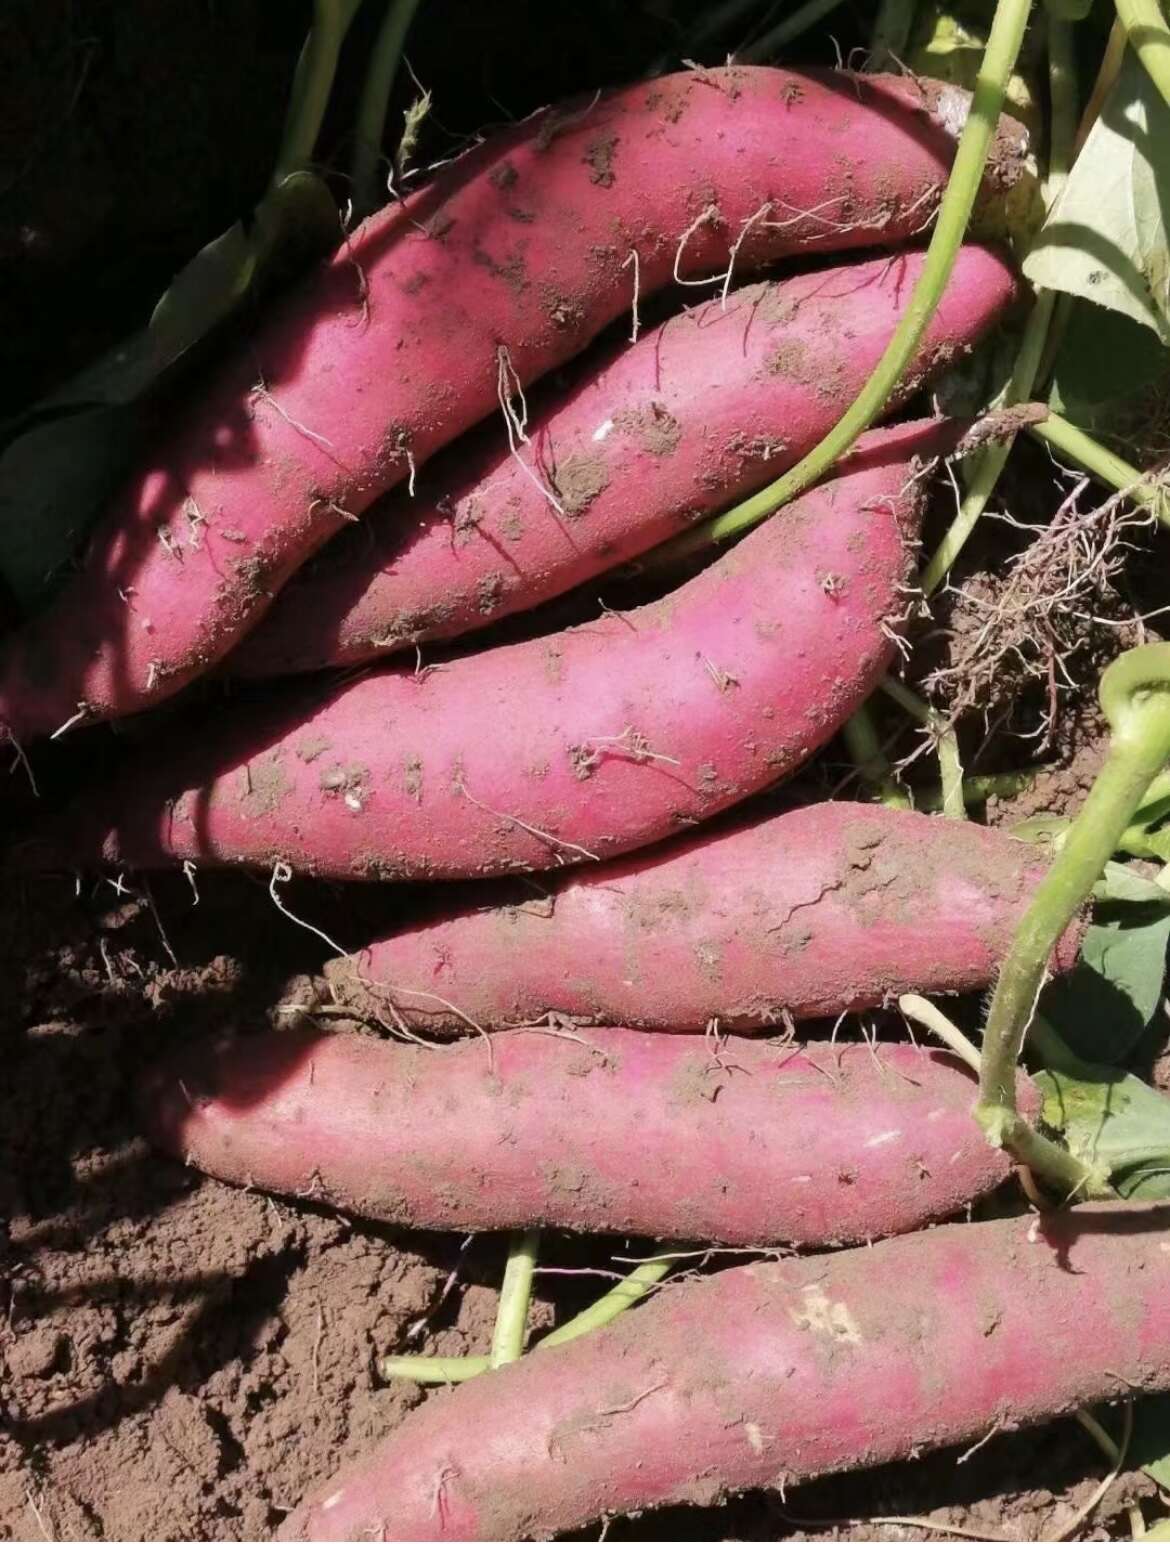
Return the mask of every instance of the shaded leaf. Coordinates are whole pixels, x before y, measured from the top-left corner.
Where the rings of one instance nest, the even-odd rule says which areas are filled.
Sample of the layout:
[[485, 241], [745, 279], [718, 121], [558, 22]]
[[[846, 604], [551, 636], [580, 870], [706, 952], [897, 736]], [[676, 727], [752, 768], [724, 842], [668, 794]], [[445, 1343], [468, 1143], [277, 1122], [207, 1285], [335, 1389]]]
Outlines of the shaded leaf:
[[1142, 466], [1164, 451], [1170, 441], [1170, 350], [1154, 332], [1130, 318], [1078, 299], [1074, 304], [1055, 359], [1049, 400], [1051, 407], [1090, 434], [1121, 446], [1130, 458]]
[[99, 359], [13, 425], [0, 454], [0, 572], [18, 603], [27, 611], [43, 604], [65, 564], [74, 556], [104, 504], [132, 465], [142, 423], [141, 406], [195, 346], [239, 306], [259, 282], [270, 279], [272, 272], [327, 249], [338, 233], [337, 209], [324, 183], [312, 173], [296, 172], [271, 189], [259, 205], [250, 230], [239, 222], [200, 250], [180, 272], [156, 305], [148, 326]]
[[1161, 899], [1150, 905], [1108, 903], [1099, 907], [1095, 920], [1086, 931], [1080, 960], [1071, 973], [1048, 984], [1043, 995], [1044, 1012], [1075, 1052], [1093, 1061], [1112, 1063], [1123, 1061], [1143, 1034], [1161, 1001], [1170, 933], [1170, 910], [1166, 906], [1166, 894], [1134, 875], [1129, 882], [1150, 886]]
[[55, 575], [79, 547], [95, 514], [125, 474], [139, 439], [139, 416], [125, 405], [81, 409], [39, 422], [0, 451], [0, 569], [16, 602], [27, 611], [41, 602], [51, 586]]
[[[1162, 1394], [1143, 1398], [1135, 1404], [1133, 1433], [1131, 1439], [1129, 1457], [1132, 1463], [1144, 1469], [1161, 1486], [1170, 1489], [1170, 1395]], [[1155, 1531], [1159, 1525], [1155, 1523], [1147, 1532], [1147, 1538], [1170, 1538], [1170, 1528], [1160, 1534]]]
[[1170, 110], [1137, 58], [1128, 51], [1119, 77], [1024, 265], [1025, 275], [1036, 285], [1071, 293], [1123, 314], [1148, 327], [1170, 343]]

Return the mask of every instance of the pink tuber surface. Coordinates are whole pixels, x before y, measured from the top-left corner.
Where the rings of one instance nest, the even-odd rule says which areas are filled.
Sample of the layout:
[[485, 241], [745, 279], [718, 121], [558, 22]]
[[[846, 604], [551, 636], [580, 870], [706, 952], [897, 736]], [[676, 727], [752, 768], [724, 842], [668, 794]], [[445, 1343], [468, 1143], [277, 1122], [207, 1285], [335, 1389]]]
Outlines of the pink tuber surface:
[[780, 1045], [746, 1041], [726, 1050], [692, 1036], [663, 1037], [623, 1029], [593, 1029], [569, 1037], [522, 1031], [440, 1047], [390, 1043], [355, 1034], [262, 1034], [216, 1049], [201, 1047], [166, 1061], [146, 1076], [139, 1099], [145, 1128], [155, 1144], [216, 1178], [333, 1204], [351, 1213], [410, 1227], [475, 1232], [534, 1226], [746, 1245], [779, 1242], [815, 1245], [856, 1241], [914, 1229], [961, 1209], [1007, 1177], [1009, 1161], [989, 1145], [971, 1116], [975, 1079], [949, 1054], [903, 1045]]
[[[403, 205], [392, 205], [349, 236], [335, 257], [272, 308], [260, 328], [193, 396], [106, 514], [80, 571], [0, 652], [0, 725], [17, 741], [58, 731], [64, 724], [125, 715], [157, 703], [209, 668], [258, 620], [275, 593], [318, 546], [429, 457], [525, 385], [574, 356], [632, 302], [635, 254], [642, 295], [682, 276], [724, 270], [733, 249], [740, 273], [786, 254], [852, 249], [911, 238], [927, 225], [949, 164], [965, 100], [948, 87], [929, 92], [914, 80], [736, 67], [688, 72], [547, 110], [469, 152]], [[1023, 131], [1003, 128], [992, 182], [1009, 183], [1022, 175]]]
[[872, 433], [834, 481], [812, 490], [661, 601], [543, 638], [486, 650], [425, 671], [395, 666], [261, 714], [245, 705], [217, 714], [214, 734], [199, 741], [186, 727], [141, 755], [114, 787], [88, 795], [22, 854], [26, 866], [100, 861], [143, 867], [182, 863], [277, 865], [339, 878], [456, 878], [590, 861], [657, 841], [738, 802], [788, 773], [821, 746], [872, 690], [891, 659], [923, 496], [917, 457], [953, 447], [958, 427], [949, 421], [927, 421]]
[[[661, 1029], [698, 1030], [716, 1018], [723, 1029], [744, 1030], [873, 1006], [907, 991], [932, 994], [977, 990], [991, 983], [1045, 866], [1035, 847], [978, 826], [873, 805], [828, 802], [702, 834], [606, 866], [579, 870], [558, 883], [545, 900], [531, 894], [512, 905], [478, 905], [406, 930], [327, 966], [331, 989], [341, 1001], [441, 1033], [562, 1018]], [[1069, 929], [1052, 966], [1070, 969], [1078, 949], [1080, 926]]]
[[1137, 1390], [1170, 1390], [1170, 1207], [1116, 1204], [974, 1224], [956, 1224], [828, 1256], [747, 1265], [671, 1287], [607, 1328], [438, 1394], [409, 1416], [372, 1452], [350, 1464], [284, 1522], [280, 1538], [423, 1540], [548, 1538], [600, 1518], [670, 1503], [712, 1504], [733, 1491], [784, 1486], [816, 1475], [908, 1457], [931, 1448], [976, 1440], [997, 1426], [1034, 1423]]
[[[751, 286], [678, 315], [606, 359], [538, 414], [528, 431], [531, 444], [510, 450], [502, 423], [471, 460], [462, 445], [418, 485], [417, 499], [401, 488], [332, 542], [316, 564], [300, 572], [226, 664], [234, 676], [261, 676], [358, 663], [429, 639], [449, 638], [540, 603], [634, 557], [776, 477], [820, 441], [857, 395], [884, 349], [922, 269], [923, 257], [917, 252]], [[890, 411], [992, 326], [1015, 295], [1011, 267], [986, 247], [961, 250], [948, 289]]]

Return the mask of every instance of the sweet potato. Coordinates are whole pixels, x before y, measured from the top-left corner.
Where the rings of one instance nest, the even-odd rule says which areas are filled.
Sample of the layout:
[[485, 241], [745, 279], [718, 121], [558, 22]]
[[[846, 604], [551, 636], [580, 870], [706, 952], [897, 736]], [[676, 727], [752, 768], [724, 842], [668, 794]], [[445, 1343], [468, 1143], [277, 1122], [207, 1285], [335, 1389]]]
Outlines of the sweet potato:
[[[430, 477], [421, 476], [416, 501], [402, 488], [337, 537], [315, 565], [295, 577], [260, 624], [226, 662], [231, 675], [260, 676], [358, 663], [430, 639], [452, 637], [542, 602], [642, 552], [775, 477], [820, 440], [860, 390], [886, 344], [922, 268], [922, 254], [914, 253], [751, 286], [677, 316], [602, 362], [589, 376], [546, 407], [529, 430], [531, 449], [511, 452], [501, 423], [470, 463], [461, 444]], [[1011, 268], [990, 250], [972, 245], [961, 252], [948, 290], [891, 410], [939, 365], [976, 341], [1013, 297]]]
[[[522, 386], [572, 357], [631, 303], [635, 276], [643, 295], [680, 275], [718, 272], [733, 253], [739, 272], [787, 253], [846, 249], [909, 238], [926, 225], [953, 151], [952, 131], [965, 105], [949, 87], [930, 93], [915, 81], [735, 68], [685, 73], [544, 112], [472, 150], [411, 199], [376, 216], [347, 238], [335, 258], [274, 307], [258, 332], [200, 389], [108, 511], [81, 570], [0, 654], [0, 723], [17, 740], [58, 730], [65, 723], [130, 714], [172, 694], [226, 653], [310, 553], [376, 498]], [[1022, 130], [1001, 134], [1000, 180], [1020, 174]]]
[[793, 1047], [746, 1041], [725, 1052], [695, 1036], [662, 1037], [623, 1029], [594, 1029], [574, 1035], [519, 1031], [444, 1047], [393, 1044], [353, 1034], [266, 1034], [178, 1056], [148, 1074], [140, 1100], [144, 1124], [155, 1144], [220, 1179], [327, 1202], [353, 1213], [406, 1226], [471, 1232], [538, 1225], [746, 1245], [759, 1242], [842, 1243], [907, 1231], [958, 1210], [1004, 1178], [1009, 1168], [970, 1116], [975, 1080], [951, 1055], [900, 1044]]
[[873, 433], [844, 474], [794, 503], [664, 600], [547, 637], [483, 651], [421, 673], [397, 666], [260, 716], [246, 706], [217, 715], [214, 733], [201, 739], [187, 728], [137, 761], [112, 791], [88, 794], [57, 834], [56, 851], [28, 849], [28, 861], [106, 861], [146, 867], [180, 861], [275, 865], [343, 878], [466, 877], [591, 860], [655, 841], [737, 802], [788, 772], [821, 745], [874, 687], [894, 651], [891, 617], [899, 611], [925, 479], [911, 473], [915, 455], [954, 440], [954, 424], [930, 421]]
[[[511, 905], [482, 905], [415, 926], [326, 967], [338, 999], [440, 1033], [561, 1018], [659, 1029], [696, 1030], [716, 1017], [721, 1027], [739, 1031], [872, 1006], [907, 991], [931, 994], [979, 989], [991, 982], [1045, 865], [1035, 848], [991, 830], [878, 806], [828, 802], [708, 833], [564, 878], [544, 900], [529, 894]], [[1064, 939], [1053, 966], [1068, 969], [1076, 959], [1079, 928]]]
[[595, 1333], [436, 1395], [370, 1453], [342, 1470], [284, 1522], [282, 1539], [547, 1539], [596, 1519], [673, 1502], [709, 1504], [744, 1488], [782, 1487], [812, 1476], [887, 1461], [982, 1437], [995, 1427], [1034, 1423], [1137, 1390], [1170, 1389], [1170, 1207], [1117, 1204], [976, 1224], [955, 1224], [833, 1255], [747, 1265], [662, 1290], [652, 1302]]

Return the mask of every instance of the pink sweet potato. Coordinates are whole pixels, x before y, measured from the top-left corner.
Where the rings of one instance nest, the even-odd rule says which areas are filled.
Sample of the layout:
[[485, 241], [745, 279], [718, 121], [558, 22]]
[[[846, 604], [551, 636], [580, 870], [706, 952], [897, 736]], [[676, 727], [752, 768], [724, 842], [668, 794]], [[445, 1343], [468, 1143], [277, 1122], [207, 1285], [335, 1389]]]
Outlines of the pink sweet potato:
[[819, 747], [872, 690], [894, 652], [891, 618], [902, 609], [924, 479], [912, 471], [915, 455], [954, 442], [955, 425], [932, 421], [875, 432], [841, 476], [798, 500], [664, 600], [547, 637], [486, 650], [421, 673], [398, 665], [259, 717], [245, 706], [218, 714], [214, 733], [201, 740], [186, 729], [140, 758], [112, 791], [88, 794], [56, 834], [56, 851], [28, 849], [27, 861], [109, 862], [146, 867], [181, 861], [292, 867], [337, 878], [465, 877], [591, 860], [656, 841], [735, 803], [787, 773]]
[[[1035, 848], [995, 831], [878, 806], [831, 801], [696, 837], [564, 878], [545, 900], [531, 895], [512, 905], [483, 905], [418, 925], [326, 967], [334, 994], [358, 1010], [391, 1011], [407, 1023], [445, 1034], [559, 1018], [661, 1029], [696, 1030], [717, 1018], [722, 1029], [742, 1030], [869, 1007], [908, 991], [930, 994], [975, 990], [990, 984], [1045, 865]], [[1070, 968], [1076, 957], [1079, 926], [1063, 940], [1053, 967]]]
[[813, 1476], [893, 1460], [983, 1437], [995, 1427], [1039, 1422], [1134, 1390], [1170, 1390], [1170, 1207], [1116, 1204], [974, 1224], [956, 1224], [828, 1256], [746, 1265], [671, 1287], [607, 1328], [434, 1396], [367, 1455], [346, 1467], [285, 1521], [283, 1539], [467, 1540], [549, 1538], [601, 1518], [670, 1503], [713, 1504], [727, 1494], [751, 1488], [780, 1488]]
[[[234, 676], [260, 676], [358, 663], [429, 639], [453, 637], [553, 597], [636, 555], [780, 474], [822, 438], [865, 383], [909, 298], [922, 267], [922, 254], [912, 253], [749, 287], [676, 316], [601, 363], [587, 378], [545, 408], [528, 431], [532, 446], [510, 452], [502, 423], [470, 463], [461, 444], [430, 477], [421, 476], [416, 500], [402, 488], [333, 541], [316, 565], [301, 571], [226, 664]], [[946, 294], [891, 410], [937, 367], [977, 341], [1013, 297], [1011, 268], [990, 250], [972, 245], [961, 252]]]
[[359, 1215], [407, 1226], [471, 1232], [538, 1225], [746, 1245], [759, 1242], [842, 1243], [910, 1230], [960, 1209], [1006, 1177], [1009, 1164], [986, 1141], [970, 1114], [975, 1080], [949, 1054], [900, 1045], [780, 1046], [748, 1041], [723, 1052], [695, 1036], [662, 1037], [623, 1029], [595, 1029], [571, 1037], [524, 1030], [439, 1048], [396, 1044], [356, 1035], [268, 1034], [181, 1055], [149, 1074], [140, 1100], [146, 1129], [156, 1144], [215, 1177], [288, 1195], [307, 1195]]
[[[169, 696], [224, 655], [312, 551], [442, 446], [497, 407], [498, 397], [570, 359], [631, 303], [635, 262], [643, 295], [681, 274], [718, 272], [734, 253], [741, 271], [786, 253], [840, 250], [907, 239], [927, 223], [952, 154], [956, 93], [929, 94], [916, 81], [736, 68], [685, 73], [544, 112], [469, 152], [415, 196], [375, 217], [347, 238], [336, 257], [273, 309], [259, 331], [199, 391], [108, 511], [82, 568], [51, 606], [7, 643], [0, 657], [0, 722], [17, 740], [56, 730], [67, 722], [125, 715]], [[1002, 133], [999, 177], [1020, 176], [1022, 130]]]

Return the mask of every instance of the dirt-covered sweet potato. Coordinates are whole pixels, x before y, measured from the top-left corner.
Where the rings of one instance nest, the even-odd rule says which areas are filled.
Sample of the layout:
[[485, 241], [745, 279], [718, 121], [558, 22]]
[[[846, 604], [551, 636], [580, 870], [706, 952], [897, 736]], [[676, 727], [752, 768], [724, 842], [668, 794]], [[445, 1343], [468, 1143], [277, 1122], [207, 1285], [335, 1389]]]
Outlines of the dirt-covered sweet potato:
[[989, 1146], [971, 1114], [975, 1080], [951, 1055], [903, 1044], [782, 1045], [753, 1040], [727, 1048], [697, 1036], [658, 1036], [625, 1029], [588, 1029], [572, 1034], [519, 1031], [440, 1047], [389, 1042], [358, 1034], [268, 1033], [220, 1046], [192, 1048], [150, 1070], [139, 1101], [145, 1129], [157, 1145], [216, 1178], [335, 1205], [351, 1213], [407, 1226], [468, 1232], [539, 1226], [743, 1245], [783, 1242], [811, 1245], [852, 1242], [913, 1229], [959, 1210], [1005, 1178], [1009, 1161]]
[[593, 861], [662, 839], [740, 801], [790, 772], [822, 745], [874, 688], [893, 656], [925, 486], [919, 459], [953, 443], [958, 429], [945, 419], [872, 432], [833, 480], [810, 491], [662, 600], [551, 635], [468, 655], [427, 670], [394, 664], [328, 691], [309, 679], [300, 693], [272, 708], [246, 703], [217, 712], [212, 733], [181, 725], [166, 739], [143, 748], [114, 787], [88, 791], [69, 814], [25, 848], [24, 861], [71, 865], [100, 861], [146, 867], [180, 863], [275, 865], [337, 878], [459, 878]]

